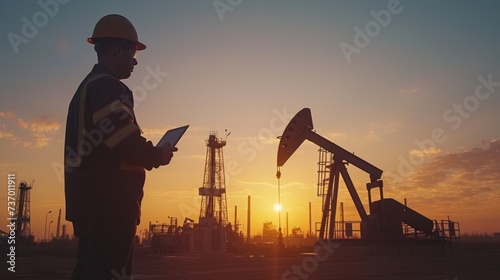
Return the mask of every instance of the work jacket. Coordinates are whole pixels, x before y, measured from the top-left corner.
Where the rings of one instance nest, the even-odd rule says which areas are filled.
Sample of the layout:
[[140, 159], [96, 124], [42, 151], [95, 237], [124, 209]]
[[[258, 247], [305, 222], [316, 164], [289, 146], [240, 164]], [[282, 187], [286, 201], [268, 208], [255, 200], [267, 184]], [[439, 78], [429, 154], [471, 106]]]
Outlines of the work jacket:
[[160, 164], [162, 155], [161, 149], [153, 146], [151, 142], [143, 138], [133, 110], [133, 95], [129, 88], [113, 76], [105, 66], [97, 64], [81, 83], [71, 101], [67, 118], [64, 155], [65, 169], [65, 182], [66, 216], [67, 220], [74, 221], [81, 219], [112, 218], [140, 219], [140, 206], [143, 195], [143, 187], [145, 179], [145, 169], [157, 168]]

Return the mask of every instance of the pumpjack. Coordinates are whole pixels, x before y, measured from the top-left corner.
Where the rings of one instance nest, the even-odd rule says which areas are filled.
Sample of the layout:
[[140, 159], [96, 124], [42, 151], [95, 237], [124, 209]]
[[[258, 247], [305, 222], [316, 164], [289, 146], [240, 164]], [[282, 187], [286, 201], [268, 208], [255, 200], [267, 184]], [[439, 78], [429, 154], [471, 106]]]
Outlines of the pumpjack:
[[[313, 129], [312, 116], [309, 108], [304, 108], [295, 115], [285, 129], [280, 139], [277, 157], [278, 171], [306, 139], [313, 142], [331, 154], [331, 163], [329, 167], [328, 187], [326, 191], [322, 208], [322, 216], [319, 234], [319, 239], [330, 240], [334, 239], [336, 213], [340, 178], [342, 178], [353, 201], [356, 209], [361, 219], [361, 239], [374, 240], [394, 240], [403, 238], [403, 223], [428, 236], [435, 234], [435, 222], [393, 199], [384, 198], [383, 191], [383, 182], [381, 178], [383, 171], [377, 167], [332, 142], [318, 134]], [[365, 209], [345, 165], [352, 165], [369, 174], [369, 181], [366, 185], [368, 196], [369, 214]], [[379, 190], [380, 201], [372, 201], [372, 192], [375, 188]]]

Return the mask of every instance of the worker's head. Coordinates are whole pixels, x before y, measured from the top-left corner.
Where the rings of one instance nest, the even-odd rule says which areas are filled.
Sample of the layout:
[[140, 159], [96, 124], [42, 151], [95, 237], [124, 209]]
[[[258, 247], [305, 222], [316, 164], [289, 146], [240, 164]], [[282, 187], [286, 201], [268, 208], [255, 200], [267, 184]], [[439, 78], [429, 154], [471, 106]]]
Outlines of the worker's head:
[[130, 21], [121, 15], [112, 14], [105, 16], [98, 21], [93, 31], [92, 37], [87, 39], [88, 42], [95, 45], [94, 48], [97, 54], [99, 63], [106, 65], [114, 74], [119, 79], [124, 79], [128, 78], [133, 70], [134, 65], [137, 65], [136, 52], [140, 50], [144, 50], [146, 47], [143, 43], [139, 42], [137, 33], [134, 27]]

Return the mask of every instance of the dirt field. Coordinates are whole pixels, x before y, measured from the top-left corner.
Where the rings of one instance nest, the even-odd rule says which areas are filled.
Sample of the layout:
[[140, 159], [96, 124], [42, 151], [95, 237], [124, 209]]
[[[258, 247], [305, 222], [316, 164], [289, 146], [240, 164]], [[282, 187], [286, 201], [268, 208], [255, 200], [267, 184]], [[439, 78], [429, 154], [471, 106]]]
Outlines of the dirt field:
[[[500, 279], [500, 244], [462, 244], [452, 252], [433, 252], [428, 248], [396, 250], [372, 250], [372, 252], [349, 248], [338, 248], [331, 252], [321, 251], [317, 255], [309, 254], [289, 253], [285, 255], [257, 255], [237, 256], [233, 255], [211, 256], [194, 255], [189, 253], [174, 255], [160, 255], [144, 250], [138, 250], [135, 256], [133, 277], [118, 277], [114, 280], [135, 279], [182, 279], [186, 280], [197, 279], [209, 280], [242, 279], [288, 279], [292, 280], [303, 279], [436, 279], [444, 280], [487, 279]], [[1, 279], [56, 279], [68, 279], [74, 262], [76, 252], [72, 249], [50, 248], [21, 248], [17, 254], [15, 273], [8, 272], [6, 264], [2, 261]]]

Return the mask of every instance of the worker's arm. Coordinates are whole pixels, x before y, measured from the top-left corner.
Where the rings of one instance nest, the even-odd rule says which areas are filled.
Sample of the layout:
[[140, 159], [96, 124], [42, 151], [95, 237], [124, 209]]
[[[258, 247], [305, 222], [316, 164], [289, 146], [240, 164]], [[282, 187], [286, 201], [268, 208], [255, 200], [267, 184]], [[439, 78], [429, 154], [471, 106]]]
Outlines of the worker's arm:
[[89, 94], [88, 99], [93, 123], [103, 134], [103, 144], [112, 151], [111, 152], [122, 160], [135, 165], [141, 166], [149, 170], [169, 163], [176, 148], [165, 146], [161, 148], [153, 146], [152, 143], [141, 136], [141, 131], [135, 119], [133, 108], [133, 97], [131, 91], [120, 82], [110, 77], [98, 80], [89, 87]]

